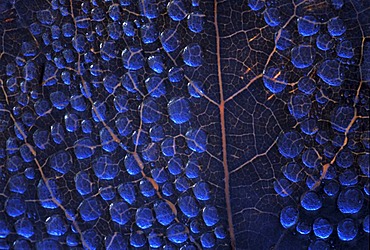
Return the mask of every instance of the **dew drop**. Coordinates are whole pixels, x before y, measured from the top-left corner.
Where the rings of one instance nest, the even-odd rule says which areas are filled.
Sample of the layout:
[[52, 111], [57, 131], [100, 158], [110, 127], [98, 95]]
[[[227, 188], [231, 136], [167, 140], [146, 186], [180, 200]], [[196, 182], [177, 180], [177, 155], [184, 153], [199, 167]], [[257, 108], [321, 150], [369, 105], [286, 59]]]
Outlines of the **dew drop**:
[[292, 206], [288, 206], [283, 208], [280, 214], [280, 221], [281, 225], [285, 228], [290, 228], [294, 226], [298, 221], [299, 214], [298, 209]]

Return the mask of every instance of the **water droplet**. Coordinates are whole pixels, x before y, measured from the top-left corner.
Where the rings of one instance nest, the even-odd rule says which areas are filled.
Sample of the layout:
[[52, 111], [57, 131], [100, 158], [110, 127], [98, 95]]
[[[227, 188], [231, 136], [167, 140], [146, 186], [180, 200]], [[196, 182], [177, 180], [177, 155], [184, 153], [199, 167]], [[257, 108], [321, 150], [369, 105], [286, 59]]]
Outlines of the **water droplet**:
[[316, 192], [310, 191], [306, 193], [301, 197], [301, 204], [304, 209], [308, 211], [315, 211], [321, 208], [322, 206], [322, 199]]
[[345, 132], [350, 125], [350, 124], [352, 120], [355, 115], [355, 111], [354, 111], [353, 107], [345, 106], [340, 106], [342, 107], [338, 107], [333, 113], [331, 117], [332, 128], [337, 131], [340, 132]]
[[328, 21], [327, 28], [330, 35], [334, 37], [336, 36], [340, 36], [344, 34], [346, 30], [346, 27], [343, 21], [343, 20], [338, 17], [333, 17], [335, 18], [332, 18]]
[[130, 70], [136, 70], [141, 69], [144, 65], [144, 57], [142, 53], [142, 49], [141, 49], [137, 47], [128, 47], [130, 48], [126, 48], [122, 53], [123, 66], [127, 69]]
[[100, 130], [99, 137], [100, 135], [100, 140], [103, 150], [104, 150], [109, 153], [113, 152], [117, 149], [118, 145], [117, 141], [114, 139], [114, 135], [112, 135], [112, 130], [107, 128], [108, 127], [104, 127]]
[[136, 192], [135, 187], [133, 184], [129, 183], [124, 183], [126, 184], [120, 184], [118, 187], [118, 192], [121, 197], [128, 203], [131, 205], [136, 201]]
[[153, 98], [158, 98], [166, 94], [166, 90], [164, 82], [164, 79], [161, 78], [157, 76], [153, 76], [148, 78], [145, 80], [145, 85], [148, 92], [150, 96], [155, 97]]
[[292, 190], [291, 183], [286, 179], [282, 178], [282, 179], [277, 180], [273, 182], [275, 192], [281, 196], [282, 197], [286, 197], [292, 194], [293, 192], [293, 188]]
[[301, 234], [302, 235], [306, 235], [310, 233], [311, 231], [311, 227], [308, 223], [304, 222], [299, 222], [296, 227], [297, 232]]
[[67, 231], [68, 226], [67, 225], [64, 220], [60, 215], [53, 215], [50, 217], [48, 217], [45, 223], [46, 227], [46, 230], [49, 235], [55, 236], [59, 236], [64, 235]]
[[81, 34], [78, 34], [74, 36], [72, 40], [72, 45], [74, 49], [75, 49], [77, 53], [82, 53], [86, 52], [87, 48], [87, 44], [88, 44], [85, 37]]
[[7, 159], [6, 163], [6, 167], [8, 171], [13, 172], [18, 171], [23, 165], [22, 159], [17, 155], [15, 155]]
[[143, 149], [142, 154], [144, 160], [150, 162], [154, 162], [158, 160], [159, 154], [159, 148], [157, 144], [155, 143], [150, 143]]
[[146, 237], [143, 231], [138, 231], [136, 232], [131, 233], [130, 238], [130, 243], [132, 247], [138, 248], [143, 247], [146, 243]]
[[176, 50], [179, 47], [180, 43], [179, 37], [175, 29], [165, 29], [160, 35], [160, 40], [162, 44], [163, 48], [166, 52], [172, 52]]
[[354, 50], [351, 42], [347, 40], [342, 40], [336, 47], [336, 51], [338, 56], [342, 58], [350, 59], [351, 58], [354, 56]]
[[313, 231], [316, 236], [322, 239], [325, 239], [329, 237], [333, 231], [333, 227], [327, 219], [322, 218], [318, 218], [314, 221], [313, 226]]
[[182, 224], [178, 223], [174, 223], [169, 227], [167, 228], [166, 233], [167, 236], [170, 241], [177, 244], [181, 244], [185, 242], [188, 238], [188, 229]]
[[264, 19], [267, 24], [272, 27], [275, 27], [279, 25], [281, 21], [281, 15], [280, 11], [276, 8], [267, 8], [264, 12]]
[[8, 215], [12, 217], [17, 217], [25, 213], [27, 208], [24, 199], [18, 196], [12, 195], [10, 196], [9, 196], [5, 203], [5, 210]]
[[25, 217], [17, 220], [14, 224], [15, 229], [17, 234], [26, 238], [29, 238], [33, 236], [34, 234], [34, 228], [31, 221], [27, 218]]
[[58, 208], [59, 204], [62, 204], [63, 198], [62, 200], [62, 195], [56, 182], [54, 179], [50, 179], [47, 181], [48, 185], [41, 179], [38, 184], [37, 187], [37, 195], [42, 207], [50, 209], [54, 209]]
[[178, 98], [174, 98], [170, 100], [167, 107], [170, 118], [175, 124], [182, 124], [188, 121], [191, 117], [190, 105], [188, 100], [185, 98], [182, 97]]
[[64, 174], [68, 173], [71, 168], [72, 168], [73, 164], [72, 156], [67, 152], [63, 150], [64, 151], [60, 151], [52, 155], [50, 159], [50, 167], [54, 169], [56, 171], [62, 174]]
[[108, 155], [101, 155], [93, 165], [93, 169], [95, 174], [99, 179], [106, 180], [110, 180], [114, 179], [117, 175], [119, 171], [119, 167], [118, 167], [117, 163], [113, 162], [112, 158]]
[[155, 195], [156, 194], [156, 190], [154, 188], [152, 183], [147, 179], [143, 179], [142, 181], [141, 179], [139, 186], [141, 193], [144, 197], [151, 197]]
[[92, 132], [93, 126], [92, 122], [89, 120], [82, 120], [81, 125], [81, 126], [83, 133], [84, 133], [88, 134]]
[[358, 182], [358, 177], [356, 171], [355, 173], [352, 169], [348, 169], [339, 175], [339, 181], [342, 186], [352, 186], [357, 184]]
[[77, 140], [74, 145], [74, 151], [77, 158], [78, 159], [82, 160], [90, 157], [94, 154], [95, 150], [95, 143], [89, 138], [84, 138]]
[[284, 80], [284, 75], [279, 68], [271, 67], [264, 72], [263, 79], [264, 84], [266, 88], [274, 94], [282, 92], [286, 87], [285, 78]]
[[165, 68], [165, 66], [163, 62], [162, 56], [158, 55], [153, 55], [155, 56], [150, 56], [148, 59], [148, 64], [151, 69], [155, 72], [159, 74], [163, 72]]
[[203, 94], [204, 96], [203, 83], [199, 81], [198, 81], [190, 81], [188, 84], [188, 91], [191, 96], [195, 98], [200, 98]]
[[299, 94], [293, 95], [291, 96], [290, 101], [288, 104], [288, 108], [290, 112], [296, 119], [300, 119], [306, 116], [310, 111], [312, 104], [312, 102], [310, 98], [306, 95], [298, 93]]
[[313, 148], [309, 148], [303, 152], [302, 157], [302, 161], [305, 166], [309, 168], [316, 168], [320, 165], [321, 161], [321, 157], [317, 151]]
[[87, 229], [87, 230], [82, 232], [81, 238], [85, 239], [84, 240], [84, 245], [86, 245], [86, 248], [94, 250], [99, 249], [100, 242], [101, 240], [99, 234], [95, 231], [97, 230], [91, 229]]
[[114, 40], [117, 40], [121, 38], [122, 36], [122, 31], [123, 33], [121, 26], [118, 22], [112, 22], [114, 23], [109, 23], [107, 26], [107, 30], [110, 38]]
[[144, 44], [150, 44], [155, 42], [158, 38], [158, 32], [155, 23], [152, 23], [151, 22], [144, 24], [140, 29], [141, 36], [141, 40], [142, 40]]
[[278, 147], [279, 151], [284, 157], [289, 158], [294, 158], [300, 154], [303, 149], [304, 145], [303, 139], [301, 135], [295, 131], [291, 131], [291, 132], [284, 133], [280, 138], [278, 142]]
[[198, 153], [202, 153], [206, 151], [207, 143], [207, 135], [205, 131], [201, 129], [191, 129], [187, 131], [186, 135], [186, 139], [188, 147], [193, 151]]
[[364, 197], [362, 192], [360, 190], [353, 188], [347, 188], [343, 190], [342, 190], [339, 195], [338, 197], [337, 204], [340, 211], [345, 214], [354, 214], [358, 212], [359, 212], [362, 207], [364, 201]]
[[335, 196], [338, 192], [340, 188], [339, 184], [335, 181], [330, 181], [330, 182], [325, 184], [324, 188], [324, 192], [330, 197], [331, 197]]
[[22, 194], [26, 192], [28, 184], [26, 179], [23, 174], [18, 174], [11, 176], [8, 183], [8, 187], [11, 192]]
[[325, 61], [321, 63], [318, 69], [317, 74], [324, 82], [331, 86], [339, 86], [341, 85], [343, 80], [342, 77], [342, 68], [339, 62], [335, 60], [325, 60]]
[[197, 216], [199, 212], [199, 206], [196, 200], [191, 196], [181, 196], [178, 200], [178, 205], [180, 209], [184, 214], [186, 216], [189, 218], [192, 218]]
[[362, 172], [365, 176], [370, 177], [370, 154], [368, 153], [364, 154], [363, 154], [359, 156], [358, 157], [357, 162]]
[[150, 247], [154, 248], [158, 248], [162, 246], [163, 244], [162, 234], [155, 232], [157, 231], [152, 231], [148, 236], [148, 240]]
[[316, 52], [314, 47], [310, 45], [300, 45], [296, 47], [294, 47], [291, 51], [291, 61], [294, 66], [299, 69], [300, 69], [306, 68], [312, 65], [315, 60], [316, 56]]
[[156, 0], [144, 0], [138, 2], [141, 14], [149, 19], [153, 19], [157, 17], [159, 15], [157, 7], [158, 5]]
[[293, 182], [298, 182], [302, 180], [303, 180], [304, 176], [305, 176], [303, 170], [302, 166], [301, 166], [297, 163], [293, 162], [283, 166], [282, 171], [285, 177], [289, 180]]
[[79, 126], [79, 117], [75, 114], [71, 113], [67, 113], [64, 117], [66, 130], [69, 132], [74, 132], [78, 130]]
[[302, 121], [300, 125], [301, 131], [307, 135], [315, 135], [313, 134], [317, 133], [318, 129], [317, 123], [315, 119], [310, 118], [303, 121]]
[[23, 160], [26, 162], [31, 162], [33, 161], [35, 156], [34, 157], [33, 151], [34, 153], [34, 148], [29, 144], [23, 144], [19, 149], [21, 155]]
[[123, 31], [124, 32], [126, 36], [131, 37], [135, 35], [135, 30], [133, 22], [129, 21], [126, 21], [122, 23], [122, 27]]
[[314, 16], [305, 16], [298, 19], [297, 23], [298, 31], [302, 36], [312, 36], [316, 34], [319, 30], [319, 26], [317, 20]]
[[350, 218], [346, 218], [339, 222], [337, 227], [337, 231], [339, 239], [343, 241], [350, 241], [354, 239], [356, 237], [358, 230], [357, 226], [354, 220]]
[[363, 228], [364, 232], [369, 233], [370, 231], [369, 223], [370, 219], [369, 215], [366, 215], [366, 216], [363, 221]]
[[152, 127], [149, 131], [150, 136], [151, 140], [155, 142], [159, 142], [164, 139], [164, 134], [163, 127], [159, 125], [156, 125]]
[[181, 176], [177, 178], [174, 183], [176, 188], [179, 192], [184, 192], [190, 188], [189, 182], [188, 181], [186, 177]]
[[193, 186], [193, 192], [195, 197], [199, 200], [205, 201], [210, 199], [210, 188], [208, 184], [208, 183], [202, 181], [197, 183]]
[[199, 33], [203, 31], [204, 27], [203, 28], [204, 23], [204, 19], [205, 15], [198, 11], [195, 11], [190, 14], [187, 19], [187, 22], [189, 30], [195, 33]]
[[192, 67], [197, 67], [202, 65], [203, 61], [203, 54], [202, 49], [199, 44], [195, 43], [192, 43], [185, 47], [182, 54], [184, 63], [189, 66]]
[[298, 209], [292, 206], [287, 206], [282, 209], [280, 216], [280, 221], [281, 225], [285, 228], [290, 228], [294, 226], [298, 221], [299, 213]]
[[210, 232], [207, 232], [202, 235], [200, 239], [201, 243], [204, 248], [211, 248], [215, 246], [216, 242], [215, 237], [214, 239], [214, 234]]
[[203, 210], [202, 217], [206, 226], [211, 227], [215, 225], [219, 220], [218, 213], [216, 207], [212, 206], [206, 206]]
[[49, 25], [49, 26], [53, 24], [55, 20], [55, 16], [53, 14], [50, 10], [46, 9], [47, 10], [42, 10], [38, 11], [36, 16], [37, 18], [40, 22], [41, 23], [45, 25]]
[[184, 19], [187, 16], [188, 12], [188, 6], [181, 0], [172, 0], [168, 3], [167, 8], [167, 10], [168, 14], [172, 20], [176, 21], [180, 21]]
[[175, 218], [175, 216], [171, 208], [166, 202], [162, 201], [158, 202], [156, 202], [154, 206], [154, 210], [156, 215], [156, 220], [162, 225], [166, 226], [170, 224]]
[[[78, 208], [80, 212], [80, 214], [82, 218], [85, 222], [97, 220], [102, 214], [103, 211], [99, 202], [96, 197], [92, 197], [87, 199], [86, 199], [81, 202]], [[112, 217], [113, 221], [116, 221], [113, 219]], [[111, 206], [110, 209], [111, 211]]]
[[154, 220], [154, 218], [152, 212], [150, 208], [139, 208], [136, 212], [135, 222], [138, 227], [144, 230], [149, 228], [152, 227]]

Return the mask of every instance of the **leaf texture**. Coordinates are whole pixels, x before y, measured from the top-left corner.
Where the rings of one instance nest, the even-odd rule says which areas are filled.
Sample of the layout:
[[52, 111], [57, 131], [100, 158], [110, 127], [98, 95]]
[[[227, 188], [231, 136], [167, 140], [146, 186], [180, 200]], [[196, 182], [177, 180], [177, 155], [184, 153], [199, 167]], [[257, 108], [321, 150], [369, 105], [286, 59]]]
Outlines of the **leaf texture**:
[[355, 249], [367, 249], [369, 245], [369, 170], [370, 2], [355, 0], [276, 0], [221, 1], [153, 0], [81, 1], [63, 0], [41, 1], [4, 0], [0, 5], [0, 33], [2, 38], [0, 60], [0, 248], [5, 249]]

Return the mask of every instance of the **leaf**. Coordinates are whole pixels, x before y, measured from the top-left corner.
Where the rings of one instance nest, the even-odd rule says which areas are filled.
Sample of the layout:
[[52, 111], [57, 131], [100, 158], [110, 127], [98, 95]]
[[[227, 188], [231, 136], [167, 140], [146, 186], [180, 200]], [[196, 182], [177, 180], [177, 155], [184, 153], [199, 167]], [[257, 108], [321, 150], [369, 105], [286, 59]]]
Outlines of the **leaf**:
[[17, 249], [59, 249], [78, 246], [87, 249], [166, 248], [268, 249], [329, 248], [329, 244], [336, 249], [364, 249], [368, 246], [369, 178], [369, 34], [369, 3], [348, 0], [316, 1], [271, 1], [259, 0], [239, 1], [131, 0], [109, 1], [28, 1], [9, 1], [0, 4], [2, 44], [1, 48], [0, 135], [0, 214], [0, 244]]

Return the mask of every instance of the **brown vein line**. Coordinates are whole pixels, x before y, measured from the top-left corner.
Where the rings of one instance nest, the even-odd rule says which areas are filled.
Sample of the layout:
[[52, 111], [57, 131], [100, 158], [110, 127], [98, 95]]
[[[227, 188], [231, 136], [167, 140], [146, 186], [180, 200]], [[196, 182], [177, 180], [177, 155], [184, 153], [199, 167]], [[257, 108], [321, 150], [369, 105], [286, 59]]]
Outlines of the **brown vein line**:
[[223, 94], [222, 77], [221, 69], [220, 46], [220, 39], [218, 27], [217, 12], [218, 11], [217, 6], [218, 4], [216, 0], [214, 2], [214, 21], [216, 37], [217, 61], [217, 69], [219, 86], [220, 96], [220, 102], [219, 106], [220, 112], [220, 121], [222, 133], [222, 145], [223, 157], [224, 177], [225, 177], [224, 181], [225, 185], [224, 189], [225, 193], [225, 199], [227, 211], [229, 232], [230, 236], [231, 245], [231, 249], [235, 249], [235, 237], [233, 223], [232, 218], [232, 214], [230, 198], [229, 179], [229, 175], [227, 159], [227, 153], [226, 149], [227, 147], [226, 138], [225, 119], [225, 115], [224, 110], [225, 102]]

